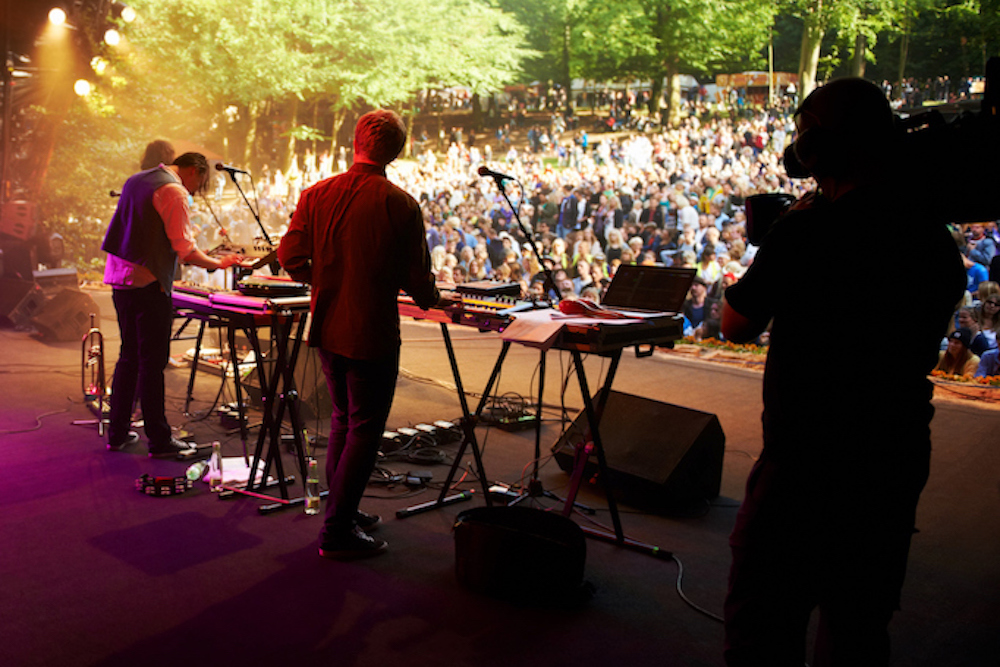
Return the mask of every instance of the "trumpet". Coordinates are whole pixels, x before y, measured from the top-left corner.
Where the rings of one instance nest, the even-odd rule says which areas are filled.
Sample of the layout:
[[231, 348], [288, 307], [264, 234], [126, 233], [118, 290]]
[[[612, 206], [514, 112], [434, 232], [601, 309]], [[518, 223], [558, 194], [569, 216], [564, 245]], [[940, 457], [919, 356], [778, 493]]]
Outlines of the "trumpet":
[[110, 405], [106, 384], [103, 337], [95, 321], [96, 315], [91, 313], [91, 327], [82, 340], [82, 371], [81, 375], [84, 400], [97, 416], [98, 431], [101, 436], [105, 435], [106, 428], [108, 421], [107, 415]]

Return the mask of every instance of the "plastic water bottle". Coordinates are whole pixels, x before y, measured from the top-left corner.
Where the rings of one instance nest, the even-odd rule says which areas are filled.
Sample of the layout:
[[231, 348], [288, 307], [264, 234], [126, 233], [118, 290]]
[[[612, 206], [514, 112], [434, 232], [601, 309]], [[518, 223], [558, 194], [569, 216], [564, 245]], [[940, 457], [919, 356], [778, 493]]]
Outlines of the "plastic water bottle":
[[188, 467], [185, 474], [187, 479], [192, 482], [196, 482], [202, 479], [206, 470], [208, 467], [208, 462], [203, 460], [194, 463]]
[[321, 498], [319, 488], [318, 463], [316, 459], [310, 457], [307, 461], [307, 468], [305, 488], [305, 501], [304, 510], [306, 514], [311, 515], [319, 514]]
[[208, 466], [208, 482], [212, 491], [217, 492], [222, 491], [223, 476], [221, 448], [220, 442], [216, 441], [212, 443], [212, 451]]

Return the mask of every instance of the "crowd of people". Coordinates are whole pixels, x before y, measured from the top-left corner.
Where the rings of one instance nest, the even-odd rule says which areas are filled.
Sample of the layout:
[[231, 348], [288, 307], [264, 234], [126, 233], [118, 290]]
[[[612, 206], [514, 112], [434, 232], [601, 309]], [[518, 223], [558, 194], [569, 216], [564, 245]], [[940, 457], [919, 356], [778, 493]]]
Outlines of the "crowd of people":
[[[587, 298], [598, 303], [619, 264], [660, 264], [695, 268], [698, 274], [684, 310], [686, 334], [697, 338], [720, 338], [718, 303], [725, 288], [739, 280], [758, 250], [747, 238], [746, 198], [761, 193], [788, 193], [798, 199], [813, 187], [810, 181], [787, 178], [781, 156], [796, 130], [786, 106], [772, 111], [736, 117], [692, 113], [676, 128], [661, 131], [588, 135], [586, 130], [567, 131], [557, 116], [535, 116], [535, 123], [520, 122], [520, 133], [505, 125], [492, 135], [476, 135], [452, 127], [445, 153], [437, 153], [427, 144], [414, 160], [398, 161], [389, 167], [389, 177], [420, 202], [435, 276], [443, 284], [483, 280], [519, 281], [523, 298], [545, 297], [544, 266], [552, 271], [558, 293], [548, 290], [551, 298]], [[246, 181], [261, 224], [241, 199], [221, 206], [228, 177], [218, 174], [214, 194], [196, 205], [196, 221], [203, 231], [202, 247], [228, 241], [238, 247], [249, 248], [264, 228], [275, 243], [282, 236], [302, 190], [349, 167], [348, 155], [342, 149], [338, 155], [307, 153], [286, 171], [268, 170], [253, 183]], [[955, 227], [954, 235], [963, 252], [969, 280], [964, 306], [973, 320], [954, 327], [996, 349], [997, 317], [991, 309], [990, 292], [997, 289], [997, 266], [989, 273], [1000, 240], [994, 223]], [[492, 179], [479, 176], [477, 169], [483, 165], [512, 176], [505, 185], [513, 210]], [[541, 257], [534, 255], [520, 223], [533, 239]], [[971, 353], [980, 358], [988, 353], [979, 343]], [[994, 375], [987, 366], [971, 371]], [[942, 364], [947, 351], [942, 341]], [[767, 331], [758, 342], [767, 343]]]

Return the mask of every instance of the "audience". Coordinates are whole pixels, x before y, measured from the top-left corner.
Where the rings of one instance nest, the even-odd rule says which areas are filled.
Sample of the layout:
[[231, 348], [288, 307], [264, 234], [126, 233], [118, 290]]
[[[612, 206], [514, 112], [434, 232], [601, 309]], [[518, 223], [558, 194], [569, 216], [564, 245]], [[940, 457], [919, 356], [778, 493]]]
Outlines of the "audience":
[[[799, 198], [813, 187], [810, 181], [792, 181], [785, 175], [780, 156], [795, 132], [788, 108], [734, 117], [707, 114], [700, 108], [674, 129], [585, 138], [585, 132], [538, 128], [527, 146], [516, 146], [508, 128], [497, 134], [497, 146], [478, 138], [474, 147], [460, 128], [454, 128], [447, 146], [415, 145], [416, 160], [391, 164], [388, 177], [419, 200], [434, 268], [439, 281], [510, 280], [521, 282], [523, 298], [537, 297], [545, 290], [539, 276], [542, 261], [558, 270], [555, 282], [561, 298], [585, 296], [599, 302], [617, 267], [623, 264], [659, 264], [695, 268], [698, 276], [683, 310], [689, 322], [686, 334], [698, 337], [720, 337], [711, 307], [726, 286], [737, 282], [757, 251], [747, 238], [743, 204], [748, 195], [781, 191]], [[972, 373], [980, 359], [973, 353], [996, 349], [1000, 321], [1000, 288], [983, 273], [995, 259], [998, 237], [995, 223], [979, 223], [953, 228], [970, 276], [965, 308], [956, 312], [956, 328], [940, 361], [952, 374]], [[282, 237], [301, 190], [350, 166], [347, 154], [315, 156], [307, 152], [300, 165], [297, 159], [286, 172], [267, 169], [257, 183], [260, 226], [242, 202], [214, 207], [231, 243], [250, 248], [260, 244], [262, 225], [273, 240]], [[542, 256], [532, 255], [520, 225], [492, 179], [478, 177], [477, 168], [495, 156], [507, 160], [501, 169], [518, 180], [507, 184], [508, 195]], [[198, 245], [212, 248], [223, 242], [213, 216], [196, 201], [194, 218], [201, 221]], [[546, 156], [559, 157], [560, 168], [554, 169]], [[950, 350], [964, 344], [964, 352]]]

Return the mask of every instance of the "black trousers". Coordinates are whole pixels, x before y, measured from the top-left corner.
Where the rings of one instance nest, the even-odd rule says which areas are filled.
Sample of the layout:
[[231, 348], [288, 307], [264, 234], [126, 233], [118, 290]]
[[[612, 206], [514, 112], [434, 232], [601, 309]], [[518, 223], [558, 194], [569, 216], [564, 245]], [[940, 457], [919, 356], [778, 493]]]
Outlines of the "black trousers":
[[771, 667], [802, 667], [806, 658], [806, 636], [811, 612], [819, 608], [819, 624], [813, 666], [867, 667], [888, 665], [890, 652], [888, 625], [899, 604], [918, 499], [929, 473], [929, 444], [924, 442], [923, 454], [902, 455], [885, 464], [849, 459], [838, 466], [797, 465], [760, 459], [748, 478], [746, 494], [730, 540], [733, 559], [725, 608], [726, 664], [732, 667], [767, 665]]
[[112, 384], [108, 435], [110, 444], [118, 444], [125, 440], [129, 431], [131, 415], [137, 394], [142, 411], [145, 434], [151, 447], [162, 446], [170, 442], [172, 435], [165, 413], [164, 371], [168, 363], [173, 310], [170, 296], [165, 293], [157, 281], [146, 287], [134, 289], [114, 289], [113, 296], [121, 338], [121, 346]]
[[322, 540], [329, 540], [352, 529], [362, 496], [376, 463], [381, 439], [392, 404], [398, 372], [398, 350], [392, 355], [376, 360], [355, 360], [320, 349], [319, 354], [326, 377], [332, 404], [331, 424], [327, 454], [326, 471], [329, 490]]

